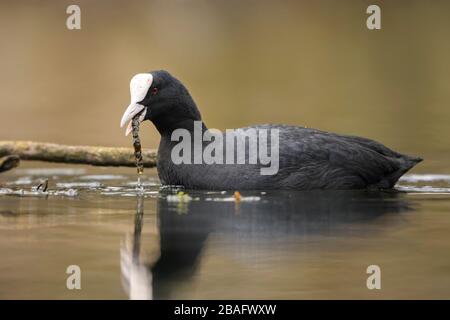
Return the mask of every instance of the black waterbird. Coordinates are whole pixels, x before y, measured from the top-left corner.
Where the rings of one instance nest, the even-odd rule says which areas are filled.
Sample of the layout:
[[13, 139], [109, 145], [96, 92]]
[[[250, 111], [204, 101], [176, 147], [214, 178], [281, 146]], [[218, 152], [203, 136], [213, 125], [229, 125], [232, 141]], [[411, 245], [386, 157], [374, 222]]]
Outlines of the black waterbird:
[[[392, 188], [401, 176], [423, 159], [398, 153], [375, 141], [365, 138], [338, 134], [297, 126], [267, 124], [239, 129], [237, 135], [242, 137], [243, 132], [252, 129], [257, 133], [256, 139], [260, 139], [259, 132], [277, 129], [278, 134], [278, 155], [276, 173], [263, 175], [261, 169], [265, 167], [261, 162], [251, 163], [251, 153], [246, 153], [244, 164], [230, 163], [174, 163], [172, 151], [179, 141], [172, 141], [172, 135], [176, 129], [184, 129], [194, 139], [195, 123], [202, 120], [199, 110], [189, 92], [181, 82], [166, 71], [160, 70], [136, 75], [130, 82], [131, 103], [123, 115], [121, 126], [138, 116], [139, 121], [151, 120], [161, 135], [161, 141], [159, 146], [157, 168], [162, 185], [180, 185], [190, 189], [223, 190], [272, 189], [295, 189], [299, 190], [322, 189], [361, 189], [365, 188], [386, 189]], [[202, 140], [200, 147], [200, 154], [210, 144]], [[202, 122], [201, 129], [202, 134], [208, 130]], [[194, 141], [192, 141], [192, 154], [196, 153]], [[127, 135], [131, 130], [131, 124], [127, 129]], [[223, 141], [227, 139], [223, 133]]]

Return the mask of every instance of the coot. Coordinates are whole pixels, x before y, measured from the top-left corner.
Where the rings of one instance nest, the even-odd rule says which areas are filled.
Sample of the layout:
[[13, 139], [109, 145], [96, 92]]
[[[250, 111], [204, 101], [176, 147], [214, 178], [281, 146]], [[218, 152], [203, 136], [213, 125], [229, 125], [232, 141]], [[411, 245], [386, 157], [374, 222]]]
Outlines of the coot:
[[208, 130], [192, 97], [184, 85], [167, 71], [161, 70], [135, 75], [130, 83], [131, 103], [122, 117], [121, 127], [130, 122], [126, 134], [131, 131], [131, 120], [137, 116], [139, 121], [150, 120], [159, 132], [161, 137], [158, 153], [158, 175], [163, 185], [180, 185], [190, 189], [221, 190], [274, 189], [295, 189], [300, 190], [323, 189], [359, 189], [368, 188], [383, 189], [392, 188], [401, 176], [419, 162], [421, 158], [400, 154], [375, 141], [366, 138], [337, 134], [299, 126], [268, 124], [238, 129], [231, 134]]

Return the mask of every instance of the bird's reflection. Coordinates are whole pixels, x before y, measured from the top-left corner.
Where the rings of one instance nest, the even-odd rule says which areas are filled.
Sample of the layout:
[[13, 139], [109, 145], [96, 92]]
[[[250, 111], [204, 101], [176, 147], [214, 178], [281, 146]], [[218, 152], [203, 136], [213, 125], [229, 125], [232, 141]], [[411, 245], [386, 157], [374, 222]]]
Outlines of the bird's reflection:
[[[235, 203], [228, 198], [216, 198], [200, 193], [193, 196], [193, 200], [186, 203], [168, 201], [164, 195], [156, 201], [160, 240], [160, 255], [154, 263], [148, 264], [141, 263], [139, 257], [143, 216], [143, 199], [138, 196], [134, 235], [130, 249], [123, 245], [121, 252], [121, 268], [124, 287], [131, 299], [170, 299], [172, 293], [179, 285], [188, 281], [195, 272], [208, 236], [213, 233], [219, 233], [235, 245], [245, 248], [248, 243], [257, 244], [260, 250], [272, 250], [267, 246], [275, 240], [281, 243], [291, 241], [300, 235], [299, 242], [310, 236], [345, 235], [349, 233], [361, 232], [365, 234], [370, 231], [375, 232], [380, 228], [370, 229], [372, 223], [387, 214], [393, 214], [394, 219], [385, 220], [388, 225], [401, 221], [399, 213], [413, 209], [402, 194], [364, 191], [311, 191], [307, 192], [274, 192], [266, 194], [257, 201]], [[352, 227], [359, 224], [359, 229]]]
[[134, 231], [131, 243], [125, 240], [121, 245], [120, 258], [122, 284], [126, 292], [130, 299], [145, 299], [149, 300], [153, 298], [152, 281], [152, 273], [144, 263], [141, 263], [140, 259], [141, 237], [143, 224], [144, 204], [144, 199], [142, 195], [137, 195], [137, 201], [136, 212], [134, 224]]

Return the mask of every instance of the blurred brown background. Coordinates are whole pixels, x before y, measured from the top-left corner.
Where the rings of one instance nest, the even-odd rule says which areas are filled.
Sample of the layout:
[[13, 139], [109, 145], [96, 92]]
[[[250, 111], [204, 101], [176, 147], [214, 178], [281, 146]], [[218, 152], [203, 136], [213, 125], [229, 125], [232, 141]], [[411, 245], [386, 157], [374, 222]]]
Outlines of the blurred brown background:
[[[0, 140], [31, 140], [73, 144], [120, 146], [131, 146], [130, 139], [119, 126], [120, 118], [129, 101], [129, 81], [134, 74], [157, 69], [167, 69], [187, 86], [199, 106], [205, 121], [210, 127], [222, 129], [269, 122], [296, 124], [376, 139], [399, 151], [423, 156], [427, 160], [415, 170], [425, 172], [441, 172], [450, 170], [448, 140], [450, 133], [450, 1], [333, 1], [185, 1], [1, 1], [0, 6], [0, 33], [2, 46], [0, 52]], [[379, 4], [382, 10], [382, 30], [372, 32], [366, 28], [366, 7], [371, 4]], [[82, 30], [69, 31], [66, 27], [66, 7], [77, 3], [81, 8]], [[143, 125], [143, 147], [156, 148], [160, 139], [151, 123]]]

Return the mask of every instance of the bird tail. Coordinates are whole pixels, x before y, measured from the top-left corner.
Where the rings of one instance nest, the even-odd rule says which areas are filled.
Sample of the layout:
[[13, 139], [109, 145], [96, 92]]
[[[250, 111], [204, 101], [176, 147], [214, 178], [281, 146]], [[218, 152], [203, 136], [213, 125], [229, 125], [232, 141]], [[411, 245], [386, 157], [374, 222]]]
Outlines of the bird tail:
[[388, 189], [393, 188], [397, 182], [400, 178], [402, 176], [416, 165], [424, 159], [416, 156], [402, 155], [399, 159], [399, 168], [395, 171], [389, 175], [383, 178], [376, 186], [377, 188]]

